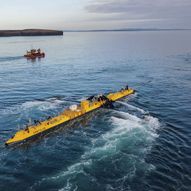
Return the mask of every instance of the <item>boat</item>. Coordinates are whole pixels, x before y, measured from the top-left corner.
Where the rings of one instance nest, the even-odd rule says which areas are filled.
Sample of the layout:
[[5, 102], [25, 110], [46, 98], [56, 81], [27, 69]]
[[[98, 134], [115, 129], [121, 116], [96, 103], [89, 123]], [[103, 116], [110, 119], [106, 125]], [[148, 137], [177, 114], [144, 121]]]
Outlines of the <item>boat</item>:
[[41, 51], [40, 47], [39, 49], [35, 50], [37, 49], [31, 49], [29, 52], [28, 50], [24, 56], [25, 57], [28, 59], [32, 59], [41, 58], [45, 57], [45, 53]]
[[28, 126], [24, 129], [19, 131], [13, 136], [8, 140], [7, 140], [5, 144], [8, 145], [25, 141], [33, 137], [41, 134], [60, 125], [80, 117], [88, 113], [98, 109], [104, 106], [107, 107], [113, 107], [112, 103], [120, 99], [130, 95], [134, 93], [135, 91], [127, 86], [119, 91], [118, 91], [114, 93], [110, 93], [107, 95], [102, 95], [92, 96], [86, 99], [87, 100], [82, 100], [79, 105], [73, 105], [68, 108], [65, 110], [59, 115], [55, 117], [48, 117], [47, 120], [43, 121], [34, 121], [34, 125]]

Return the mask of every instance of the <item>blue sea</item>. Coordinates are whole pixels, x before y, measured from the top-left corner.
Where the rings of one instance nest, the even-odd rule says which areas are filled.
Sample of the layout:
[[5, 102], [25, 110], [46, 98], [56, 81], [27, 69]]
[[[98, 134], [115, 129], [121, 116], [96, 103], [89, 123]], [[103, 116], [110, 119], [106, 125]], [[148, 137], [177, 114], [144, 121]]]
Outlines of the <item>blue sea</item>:
[[[145, 31], [137, 32], [93, 32], [65, 33], [64, 36], [42, 37], [0, 37], [0, 190], [9, 191], [118, 191], [191, 191], [191, 31]], [[135, 94], [116, 102], [113, 109], [101, 109], [85, 116], [81, 119], [60, 127], [43, 136], [39, 136], [35, 140], [9, 147], [4, 146], [5, 141], [11, 137], [17, 131], [25, 127], [25, 125], [35, 120], [43, 120], [50, 116], [55, 116], [71, 105], [76, 104], [91, 95], [110, 92], [119, 90], [127, 84], [136, 90]], [[23, 56], [26, 50], [32, 48], [42, 48], [46, 54], [45, 58], [33, 60], [27, 60]]]

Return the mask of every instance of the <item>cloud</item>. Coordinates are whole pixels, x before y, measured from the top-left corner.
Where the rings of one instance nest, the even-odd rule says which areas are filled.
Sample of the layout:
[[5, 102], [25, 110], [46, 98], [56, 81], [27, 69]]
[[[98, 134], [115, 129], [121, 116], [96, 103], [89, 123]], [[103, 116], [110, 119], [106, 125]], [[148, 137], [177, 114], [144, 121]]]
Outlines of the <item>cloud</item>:
[[[86, 8], [89, 12], [100, 13], [106, 13], [104, 14], [111, 13], [125, 13], [130, 11], [131, 13], [136, 7], [136, 10], [140, 8], [141, 6], [141, 9], [145, 7], [146, 7], [145, 4], [141, 3], [141, 5], [139, 4], [137, 0], [131, 1], [133, 0], [128, 1], [130, 0], [109, 0], [102, 1], [96, 0], [98, 1], [94, 1], [90, 4], [86, 6]], [[143, 6], [144, 4], [144, 7]]]
[[98, 14], [103, 16], [103, 18], [109, 17], [111, 21], [112, 17], [115, 21], [117, 17], [118, 20], [148, 20], [160, 20], [164, 22], [170, 21], [169, 22], [169, 24], [173, 21], [175, 24], [177, 19], [177, 24], [182, 22], [182, 25], [188, 26], [189, 24], [191, 27], [191, 21], [190, 23], [191, 15], [191, 0], [93, 0], [92, 2], [88, 4], [85, 8], [87, 12], [94, 14]]

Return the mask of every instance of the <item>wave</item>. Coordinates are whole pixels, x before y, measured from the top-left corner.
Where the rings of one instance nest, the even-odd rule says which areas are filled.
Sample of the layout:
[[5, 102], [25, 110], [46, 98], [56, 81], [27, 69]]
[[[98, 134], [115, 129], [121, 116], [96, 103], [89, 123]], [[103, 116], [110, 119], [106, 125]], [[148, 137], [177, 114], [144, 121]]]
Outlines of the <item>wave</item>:
[[[109, 122], [112, 129], [99, 137], [91, 140], [91, 144], [85, 152], [78, 161], [61, 172], [53, 176], [49, 177], [45, 177], [39, 181], [34, 184], [31, 188], [31, 190], [38, 188], [47, 183], [50, 185], [55, 183], [61, 187], [60, 191], [61, 190], [74, 190], [79, 187], [80, 183], [80, 177], [84, 178], [94, 186], [99, 186], [98, 176], [102, 176], [105, 172], [110, 172], [111, 168], [113, 168], [121, 172], [118, 178], [112, 178], [111, 174], [113, 173], [108, 173], [108, 183], [105, 178], [105, 185], [102, 185], [104, 190], [110, 190], [108, 186], [110, 183], [110, 188], [114, 186], [119, 183], [118, 190], [122, 190], [124, 181], [127, 181], [133, 178], [138, 173], [145, 173], [155, 168], [150, 164], [146, 163], [144, 159], [146, 155], [151, 148], [153, 142], [156, 138], [158, 136], [156, 130], [160, 127], [160, 123], [157, 118], [153, 117], [149, 115], [145, 115], [141, 118], [126, 112], [118, 111], [114, 111], [108, 122]], [[118, 165], [120, 160], [122, 160], [121, 162], [122, 166]], [[111, 185], [111, 179], [114, 182]], [[98, 169], [98, 172], [95, 171]]]
[[50, 98], [43, 100], [39, 100], [29, 101], [25, 102], [20, 105], [16, 105], [12, 107], [7, 108], [3, 110], [2, 109], [2, 114], [6, 115], [7, 114], [15, 114], [25, 111], [35, 110], [40, 111], [45, 111], [58, 108], [59, 107], [65, 103], [65, 101], [57, 97], [52, 97], [54, 98]]
[[125, 102], [119, 101], [116, 102], [119, 103], [125, 106], [126, 106], [130, 109], [138, 111], [142, 113], [142, 114], [146, 114], [147, 112], [140, 108], [129, 104]]
[[41, 111], [45, 111], [51, 109], [57, 108], [58, 106], [64, 102], [64, 101], [54, 98], [50, 98], [48, 99], [47, 99], [43, 101], [44, 100], [40, 101], [42, 100], [29, 101], [22, 104], [21, 107], [24, 110], [26, 110], [30, 109], [35, 108]]

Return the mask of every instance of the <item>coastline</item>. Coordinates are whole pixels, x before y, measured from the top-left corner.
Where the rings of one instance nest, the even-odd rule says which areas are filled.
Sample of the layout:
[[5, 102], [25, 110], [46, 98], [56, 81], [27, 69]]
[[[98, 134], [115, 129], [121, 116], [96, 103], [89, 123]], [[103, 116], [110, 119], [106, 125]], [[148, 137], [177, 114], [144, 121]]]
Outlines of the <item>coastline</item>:
[[19, 36], [52, 36], [63, 35], [63, 31], [59, 30], [55, 30], [39, 29], [25, 29], [23, 30], [0, 30], [0, 37], [4, 37]]

